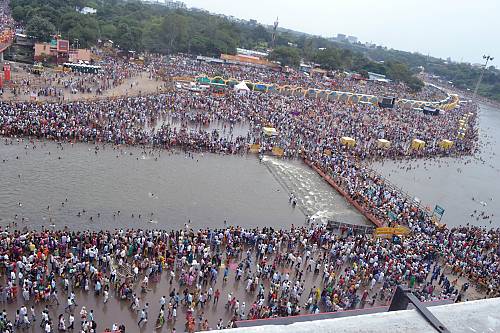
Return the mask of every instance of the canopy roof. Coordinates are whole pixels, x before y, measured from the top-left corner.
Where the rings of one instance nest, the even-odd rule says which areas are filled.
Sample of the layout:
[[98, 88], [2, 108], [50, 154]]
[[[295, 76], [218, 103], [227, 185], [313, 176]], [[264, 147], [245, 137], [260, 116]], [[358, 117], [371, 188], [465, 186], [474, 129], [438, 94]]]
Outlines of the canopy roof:
[[276, 129], [271, 127], [263, 127], [263, 130], [264, 134], [268, 135], [269, 136], [276, 136], [278, 134]]
[[241, 90], [248, 91], [250, 90], [246, 84], [245, 82], [241, 81], [241, 82], [234, 86], [234, 90]]

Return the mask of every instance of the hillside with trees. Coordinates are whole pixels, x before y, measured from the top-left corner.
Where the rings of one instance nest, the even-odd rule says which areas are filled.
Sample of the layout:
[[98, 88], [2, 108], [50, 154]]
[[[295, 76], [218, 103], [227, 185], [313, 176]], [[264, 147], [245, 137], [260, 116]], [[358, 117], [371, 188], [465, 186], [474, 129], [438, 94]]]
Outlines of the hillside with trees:
[[[422, 67], [426, 72], [440, 77], [451, 82], [455, 86], [464, 90], [473, 90], [483, 68], [466, 63], [449, 62], [443, 59], [438, 58], [425, 55], [415, 52], [409, 52], [384, 48], [380, 46], [372, 48], [368, 48], [361, 44], [335, 43], [336, 48], [345, 48], [362, 54], [366, 57], [376, 62], [401, 62], [406, 64], [413, 69]], [[481, 95], [494, 100], [500, 101], [500, 70], [490, 65], [485, 71], [478, 93]], [[478, 53], [478, 61], [483, 60]]]
[[[13, 18], [25, 27], [27, 34], [41, 41], [49, 41], [55, 33], [73, 41], [77, 40], [80, 47], [89, 47], [95, 45], [98, 40], [112, 40], [120, 49], [167, 54], [180, 52], [198, 55], [218, 56], [222, 53], [235, 54], [238, 47], [265, 51], [271, 47], [271, 28], [252, 21], [233, 20], [203, 11], [189, 10], [173, 10], [161, 5], [147, 4], [139, 1], [109, 0], [10, 0]], [[447, 64], [444, 60], [412, 53], [381, 48], [367, 48], [359, 44], [337, 43], [324, 38], [281, 29], [277, 36], [274, 49], [268, 57], [287, 66], [298, 66], [301, 60], [314, 62], [327, 69], [356, 71], [366, 76], [367, 72], [375, 72], [387, 75], [391, 79], [405, 82], [411, 89], [419, 90], [424, 83], [414, 75], [423, 67], [429, 72], [454, 82], [458, 87], [472, 89], [479, 75], [480, 69], [466, 64]], [[484, 96], [500, 100], [500, 72], [492, 67], [485, 75], [479, 92]], [[77, 10], [88, 6], [97, 10], [97, 14], [83, 15]]]

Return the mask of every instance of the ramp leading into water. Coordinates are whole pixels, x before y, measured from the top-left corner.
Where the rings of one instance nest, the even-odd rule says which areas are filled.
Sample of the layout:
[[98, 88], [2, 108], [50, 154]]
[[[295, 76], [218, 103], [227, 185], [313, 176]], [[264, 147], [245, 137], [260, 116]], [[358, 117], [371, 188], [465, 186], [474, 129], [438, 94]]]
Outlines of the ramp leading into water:
[[268, 156], [264, 156], [262, 161], [276, 180], [289, 194], [293, 193], [297, 201], [297, 209], [299, 209], [305, 214], [319, 221], [325, 222], [329, 220], [340, 221], [344, 223], [360, 225], [371, 225], [362, 214], [361, 214], [315, 172], [301, 161], [295, 160], [280, 159]]

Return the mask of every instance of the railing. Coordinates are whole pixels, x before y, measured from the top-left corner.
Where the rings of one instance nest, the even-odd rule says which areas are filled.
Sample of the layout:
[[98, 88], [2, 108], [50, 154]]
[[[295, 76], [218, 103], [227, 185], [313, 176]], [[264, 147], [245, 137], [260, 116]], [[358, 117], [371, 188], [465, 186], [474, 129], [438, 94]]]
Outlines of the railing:
[[367, 234], [373, 234], [375, 227], [366, 225], [360, 225], [341, 222], [331, 220], [327, 220], [327, 228], [333, 231], [338, 230], [340, 231], [342, 228], [349, 229], [356, 233]]
[[382, 179], [384, 184], [390, 191], [394, 191], [403, 197], [406, 201], [411, 203], [417, 206], [420, 211], [424, 213], [428, 218], [432, 215], [429, 208], [424, 206], [420, 201], [416, 201], [414, 197], [410, 196], [406, 191], [404, 191], [402, 187], [399, 187], [380, 174], [380, 173], [370, 167], [366, 163], [361, 166], [366, 170], [367, 170], [370, 175]]
[[377, 227], [382, 227], [384, 224], [379, 218], [375, 216], [370, 212], [369, 212], [358, 202], [353, 199], [335, 180], [331, 175], [325, 173], [322, 169], [317, 166], [312, 162], [304, 158], [304, 162], [313, 169], [334, 188], [352, 205], [370, 221]]

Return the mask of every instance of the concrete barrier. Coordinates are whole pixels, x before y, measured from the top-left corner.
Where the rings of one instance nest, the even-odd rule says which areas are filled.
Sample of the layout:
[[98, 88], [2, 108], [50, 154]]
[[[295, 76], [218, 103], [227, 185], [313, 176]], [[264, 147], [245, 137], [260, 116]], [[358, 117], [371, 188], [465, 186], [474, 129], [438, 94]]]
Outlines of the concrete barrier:
[[352, 205], [363, 215], [371, 222], [377, 227], [381, 227], [384, 226], [384, 223], [370, 213], [365, 209], [357, 202], [345, 191], [328, 175], [324, 172], [312, 162], [304, 158], [304, 162], [319, 174], [326, 181]]

